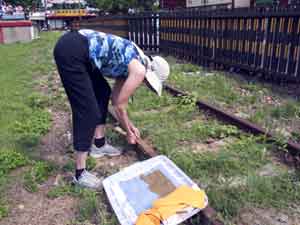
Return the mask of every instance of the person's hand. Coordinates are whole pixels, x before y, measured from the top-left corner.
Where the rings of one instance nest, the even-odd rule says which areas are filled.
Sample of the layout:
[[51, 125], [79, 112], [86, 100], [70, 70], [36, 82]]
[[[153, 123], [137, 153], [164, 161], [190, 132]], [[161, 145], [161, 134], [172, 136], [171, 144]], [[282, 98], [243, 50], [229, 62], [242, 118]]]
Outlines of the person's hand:
[[130, 130], [135, 136], [135, 137], [139, 139], [141, 136], [139, 129], [137, 128], [131, 123], [130, 126]]
[[136, 144], [137, 141], [140, 137], [140, 132], [131, 122], [129, 128], [129, 129], [127, 133], [127, 140], [129, 144]]
[[136, 144], [137, 140], [137, 138], [134, 133], [133, 133], [129, 131], [128, 133], [127, 131], [127, 140], [129, 144]]

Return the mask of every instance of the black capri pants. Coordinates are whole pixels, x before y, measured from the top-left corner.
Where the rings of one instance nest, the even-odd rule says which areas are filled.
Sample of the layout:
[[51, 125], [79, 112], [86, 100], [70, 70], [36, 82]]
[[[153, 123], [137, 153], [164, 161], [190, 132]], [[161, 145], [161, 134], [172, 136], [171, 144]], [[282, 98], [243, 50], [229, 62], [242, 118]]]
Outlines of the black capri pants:
[[99, 125], [105, 124], [108, 110], [108, 105], [111, 92], [111, 88], [98, 69], [94, 67], [89, 58], [88, 41], [85, 36], [82, 35], [76, 31], [72, 31], [63, 35], [58, 41], [54, 49], [54, 56], [59, 74], [70, 103], [72, 111], [73, 129], [73, 143], [75, 151], [89, 151], [93, 139], [96, 126]]

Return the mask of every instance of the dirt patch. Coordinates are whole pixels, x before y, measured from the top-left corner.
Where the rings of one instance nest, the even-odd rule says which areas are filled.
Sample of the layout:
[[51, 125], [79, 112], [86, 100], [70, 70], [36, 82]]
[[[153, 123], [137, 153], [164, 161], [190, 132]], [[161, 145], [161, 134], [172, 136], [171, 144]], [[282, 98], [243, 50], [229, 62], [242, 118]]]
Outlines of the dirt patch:
[[121, 169], [129, 166], [138, 161], [138, 159], [136, 151], [128, 146], [127, 146], [122, 149], [123, 153], [121, 156], [113, 157], [105, 157], [98, 159], [97, 160], [96, 165], [93, 171], [97, 173], [99, 177], [106, 177], [121, 170]]
[[167, 113], [176, 108], [176, 106], [174, 105], [170, 106], [168, 106], [158, 109], [151, 109], [143, 111], [139, 111], [131, 112], [132, 117], [136, 117], [149, 115], [161, 113]]
[[233, 142], [233, 138], [228, 137], [220, 140], [211, 140], [205, 143], [198, 142], [194, 141], [182, 141], [180, 144], [180, 145], [185, 146], [189, 146], [193, 153], [213, 152], [218, 152], [225, 146]]
[[52, 116], [52, 122], [53, 120], [52, 126], [48, 134], [41, 139], [40, 144], [38, 148], [39, 150], [40, 158], [49, 161], [55, 162], [56, 164], [63, 165], [67, 162], [68, 158], [67, 152], [72, 148], [71, 144], [72, 142], [71, 138], [71, 134], [70, 113], [62, 111], [58, 111], [56, 112], [51, 112]]
[[271, 209], [273, 208], [267, 209], [254, 208], [252, 209], [244, 209], [236, 220], [236, 224], [241, 225], [299, 225], [300, 223], [300, 213], [294, 212], [281, 211], [276, 209]]
[[48, 225], [59, 225], [68, 224], [71, 220], [75, 218], [76, 207], [77, 203], [77, 199], [66, 196], [55, 199], [51, 199], [47, 198], [47, 194], [49, 190], [49, 188], [53, 186], [55, 182], [55, 177], [51, 177], [45, 184], [41, 185], [37, 193], [30, 193], [23, 188], [21, 181], [18, 182], [13, 185], [8, 192], [8, 196], [14, 196], [9, 198], [9, 204], [11, 205], [9, 215], [1, 221], [1, 225], [41, 225], [39, 224]]
[[[44, 183], [38, 187], [38, 192], [31, 193], [24, 189], [22, 180], [23, 172], [17, 175], [16, 181], [11, 184], [6, 194], [9, 206], [9, 213], [7, 217], [1, 220], [1, 225], [66, 225], [71, 223], [77, 216], [79, 199], [71, 196], [64, 196], [53, 199], [47, 197], [48, 191], [60, 184], [59, 180], [63, 179], [69, 181], [74, 173], [65, 173], [59, 170], [56, 176], [51, 177]], [[72, 148], [71, 125], [71, 114], [69, 109], [64, 107], [57, 107], [58, 104], [55, 100], [51, 101], [49, 111], [51, 113], [52, 125], [47, 135], [42, 138], [36, 152], [36, 158], [53, 162], [60, 169], [69, 161], [74, 157]], [[119, 170], [132, 164], [137, 161], [136, 151], [127, 146], [123, 148], [124, 153], [120, 156], [111, 158], [105, 157], [97, 160], [97, 165], [93, 172], [97, 173], [98, 177], [106, 177]], [[53, 72], [51, 76], [47, 77], [40, 81], [37, 90], [48, 96], [55, 96], [62, 92], [59, 78], [57, 74]], [[65, 104], [66, 100], [62, 98], [60, 100]]]

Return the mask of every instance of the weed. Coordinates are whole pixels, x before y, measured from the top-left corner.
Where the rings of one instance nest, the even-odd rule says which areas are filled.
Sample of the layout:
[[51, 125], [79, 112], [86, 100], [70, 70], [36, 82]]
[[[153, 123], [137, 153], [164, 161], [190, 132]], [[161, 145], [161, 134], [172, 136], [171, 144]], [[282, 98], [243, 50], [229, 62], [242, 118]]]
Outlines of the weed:
[[231, 136], [238, 136], [240, 133], [239, 129], [235, 126], [231, 125], [227, 125], [221, 124], [215, 121], [208, 121], [210, 122], [202, 123], [194, 123], [191, 128], [192, 132], [194, 131], [200, 139], [205, 140], [208, 138], [215, 138], [222, 139]]
[[184, 96], [177, 97], [176, 101], [177, 100], [176, 104], [178, 108], [178, 110], [189, 110], [194, 109], [194, 108], [196, 105], [197, 99], [195, 95], [191, 94], [192, 95]]
[[69, 159], [63, 167], [64, 168], [62, 168], [64, 172], [74, 172], [75, 170], [75, 161], [70, 159]]
[[91, 218], [95, 215], [98, 203], [97, 197], [97, 193], [93, 191], [84, 191], [81, 197], [79, 205], [79, 221], [84, 221]]
[[219, 211], [226, 219], [230, 219], [235, 216], [236, 216], [240, 209], [241, 209], [245, 206], [250, 204], [261, 207], [270, 207], [283, 208], [287, 207], [292, 202], [298, 202], [300, 199], [300, 186], [293, 182], [294, 176], [293, 174], [284, 174], [274, 177], [261, 177], [254, 175], [249, 175], [246, 182], [244, 186], [234, 188], [226, 186], [213, 186], [208, 189], [207, 192], [211, 205]]
[[29, 95], [27, 100], [27, 104], [30, 108], [35, 109], [42, 109], [48, 106], [49, 102], [49, 100], [47, 96], [44, 96], [39, 93], [33, 93]]
[[[64, 168], [62, 168], [64, 172], [74, 172], [75, 170], [75, 161], [73, 159], [69, 159], [63, 167]], [[93, 170], [95, 167], [97, 163], [96, 159], [91, 157], [88, 157], [86, 162], [87, 168], [87, 170]]]
[[192, 153], [187, 149], [183, 152], [173, 152], [171, 156], [174, 161], [188, 174], [196, 179], [217, 178], [220, 176], [226, 177], [230, 177], [238, 175], [245, 175], [254, 170], [255, 169], [259, 168], [267, 162], [268, 162], [266, 152], [267, 145], [258, 143], [256, 139], [252, 137], [242, 136], [241, 138], [234, 142], [225, 146], [217, 153]]
[[300, 142], [300, 133], [296, 132], [292, 132], [291, 135], [292, 140], [296, 142]]
[[294, 103], [290, 102], [288, 102], [282, 106], [278, 106], [272, 109], [270, 113], [271, 116], [277, 119], [282, 119], [280, 118], [287, 119], [288, 119], [292, 117], [296, 117], [296, 118], [300, 116], [300, 106]]
[[63, 186], [58, 186], [53, 188], [47, 193], [47, 197], [51, 199], [53, 199], [63, 196], [68, 195], [72, 195], [70, 196], [76, 195], [76, 191], [74, 190], [74, 186], [68, 185], [61, 185]]
[[1, 149], [0, 152], [0, 176], [2, 177], [6, 175], [9, 172], [14, 169], [25, 165], [29, 163], [29, 160], [24, 155], [20, 153], [15, 150]]
[[180, 64], [180, 70], [183, 72], [187, 72], [185, 73], [192, 72], [196, 72], [201, 70], [202, 69], [198, 66], [193, 64], [187, 63], [183, 63], [185, 64]]
[[24, 185], [25, 189], [31, 192], [35, 192], [38, 191], [38, 184], [40, 184], [46, 181], [51, 174], [52, 174], [54, 170], [54, 166], [49, 164], [45, 162], [39, 161], [40, 162], [35, 162], [33, 166], [29, 171], [25, 173], [24, 178]]
[[8, 214], [8, 207], [2, 202], [0, 202], [0, 221], [4, 216], [5, 218]]
[[86, 164], [87, 164], [87, 170], [91, 170], [94, 169], [97, 163], [96, 159], [91, 157], [88, 157]]
[[[258, 124], [264, 128], [273, 130], [293, 127], [294, 121], [299, 121], [300, 115], [300, 106], [296, 99], [289, 98], [285, 96], [281, 96], [276, 92], [278, 91], [258, 82], [249, 82], [240, 76], [236, 76], [233, 74], [226, 74], [219, 72], [215, 72], [214, 75], [206, 76], [192, 76], [186, 75], [185, 71], [182, 66], [171, 60], [173, 64], [172, 67], [172, 72], [168, 82], [175, 86], [188, 92], [194, 92], [197, 97], [201, 100], [207, 101], [223, 109], [239, 114], [246, 114], [251, 121]], [[289, 134], [286, 138], [287, 140], [290, 136]]]
[[[41, 34], [41, 38], [30, 43], [15, 44], [7, 45], [0, 45], [0, 66], [1, 70], [0, 79], [0, 93], [1, 97], [0, 106], [0, 164], [0, 201], [6, 194], [6, 190], [14, 180], [6, 176], [11, 170], [30, 164], [29, 155], [30, 150], [37, 144], [40, 136], [46, 133], [50, 125], [50, 117], [45, 108], [48, 104], [48, 97], [44, 97], [33, 91], [35, 81], [37, 80], [35, 76], [40, 76], [45, 75], [55, 68], [52, 62], [52, 48], [60, 33], [48, 33], [46, 34]], [[2, 201], [0, 204], [0, 218], [8, 213], [8, 209]]]
[[38, 141], [41, 136], [42, 135], [46, 134], [50, 126], [50, 115], [47, 111], [41, 110], [35, 110], [29, 115], [21, 121], [16, 121], [13, 127], [13, 129], [20, 141], [29, 145], [35, 145]]

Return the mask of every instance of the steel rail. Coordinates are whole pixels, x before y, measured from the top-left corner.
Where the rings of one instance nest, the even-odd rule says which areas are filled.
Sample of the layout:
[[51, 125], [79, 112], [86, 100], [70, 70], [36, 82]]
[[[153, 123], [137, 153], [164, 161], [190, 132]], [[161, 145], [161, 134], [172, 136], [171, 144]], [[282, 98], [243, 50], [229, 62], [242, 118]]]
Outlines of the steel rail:
[[[247, 132], [257, 135], [263, 135], [267, 137], [269, 141], [275, 142], [277, 140], [276, 139], [272, 133], [266, 131], [266, 130], [259, 126], [249, 121], [236, 116], [210, 104], [206, 102], [201, 100], [197, 100], [196, 105], [198, 106], [199, 110], [207, 110], [211, 112], [221, 119], [234, 125]], [[168, 84], [164, 84], [164, 89], [174, 96], [187, 96], [190, 94], [188, 93], [183, 91]], [[285, 144], [287, 144], [287, 149], [291, 155], [295, 157], [300, 155], [300, 144], [295, 143], [290, 141], [289, 141]]]
[[[224, 225], [221, 221], [216, 218], [217, 217], [217, 213], [212, 207], [208, 206], [203, 210], [201, 211], [197, 214], [199, 217], [199, 223], [198, 225], [206, 224], [213, 225]], [[150, 158], [158, 155], [157, 151], [150, 145], [146, 142], [140, 138], [141, 139], [138, 139], [136, 144], [137, 150], [138, 150], [144, 155]], [[117, 116], [112, 108], [109, 108], [109, 113], [113, 119], [117, 122], [118, 122], [119, 126], [115, 127], [114, 130], [123, 136], [126, 137], [126, 133], [123, 128], [117, 117]], [[188, 223], [191, 224], [195, 225], [195, 223]]]

